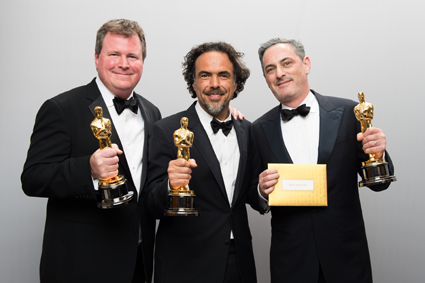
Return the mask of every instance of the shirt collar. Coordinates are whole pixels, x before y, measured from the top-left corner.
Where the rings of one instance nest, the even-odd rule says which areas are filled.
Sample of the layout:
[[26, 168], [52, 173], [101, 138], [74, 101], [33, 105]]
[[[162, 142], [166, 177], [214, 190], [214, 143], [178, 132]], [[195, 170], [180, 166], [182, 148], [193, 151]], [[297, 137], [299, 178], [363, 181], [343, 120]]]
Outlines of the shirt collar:
[[[113, 100], [116, 97], [112, 93], [103, 83], [100, 79], [98, 79], [97, 77], [95, 81], [104, 100], [106, 105], [108, 108], [113, 106], [114, 105]], [[127, 98], [127, 100], [131, 98], [131, 96], [132, 98], [134, 93]]]
[[[198, 101], [195, 106], [195, 109], [199, 118], [200, 121], [208, 135], [214, 134], [210, 122], [211, 124], [212, 119], [216, 119], [208, 113], [200, 106], [199, 102]], [[230, 112], [229, 115], [226, 119], [225, 121], [221, 121], [219, 122], [224, 122], [229, 121], [232, 117]], [[232, 134], [233, 131], [232, 131], [228, 134]]]
[[[310, 107], [310, 112], [315, 112], [319, 109], [317, 109], [317, 104], [318, 106], [317, 100], [314, 95], [310, 90], [307, 96], [300, 105], [305, 104]], [[281, 109], [288, 109], [290, 110], [295, 108], [292, 108], [283, 104], [281, 104]]]

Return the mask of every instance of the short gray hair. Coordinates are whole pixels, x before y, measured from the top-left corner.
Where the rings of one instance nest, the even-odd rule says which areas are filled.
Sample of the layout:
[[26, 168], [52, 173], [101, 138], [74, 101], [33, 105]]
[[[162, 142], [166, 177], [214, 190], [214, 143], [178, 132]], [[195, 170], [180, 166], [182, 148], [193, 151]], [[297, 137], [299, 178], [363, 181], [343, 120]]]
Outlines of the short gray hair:
[[263, 68], [263, 56], [266, 50], [272, 46], [276, 44], [283, 43], [291, 45], [292, 48], [295, 53], [299, 56], [301, 60], [303, 60], [305, 56], [305, 52], [303, 44], [300, 41], [292, 39], [280, 38], [274, 38], [262, 44], [258, 50], [259, 57], [261, 64], [262, 70]]

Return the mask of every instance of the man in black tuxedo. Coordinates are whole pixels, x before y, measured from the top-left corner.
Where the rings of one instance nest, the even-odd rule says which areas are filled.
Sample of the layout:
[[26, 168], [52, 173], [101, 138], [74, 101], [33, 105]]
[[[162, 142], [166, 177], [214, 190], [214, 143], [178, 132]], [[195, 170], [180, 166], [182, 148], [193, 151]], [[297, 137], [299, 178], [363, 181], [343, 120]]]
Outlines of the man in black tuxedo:
[[[299, 41], [276, 38], [264, 43], [259, 50], [259, 54], [264, 76], [269, 87], [280, 103], [253, 123], [252, 130], [252, 139], [260, 158], [258, 171], [260, 193], [265, 200], [273, 190], [279, 177], [277, 170], [267, 169], [267, 163], [323, 164], [327, 165], [327, 185], [328, 207], [272, 207], [272, 235], [270, 259], [272, 282], [335, 283], [361, 283], [372, 282], [370, 261], [357, 183], [357, 173], [360, 173], [361, 162], [368, 160], [368, 153], [376, 153], [377, 159], [385, 155], [392, 176], [394, 167], [386, 150], [386, 138], [381, 129], [370, 128], [363, 135], [353, 110], [357, 103], [346, 99], [324, 96], [310, 89], [307, 77], [311, 66], [310, 59], [305, 54], [303, 45]], [[389, 183], [369, 187], [375, 191], [387, 190]]]
[[[95, 55], [95, 60], [98, 76], [88, 84], [63, 93], [46, 101], [40, 109], [37, 115], [26, 162], [21, 178], [23, 190], [28, 196], [48, 197], [47, 211], [40, 270], [40, 282], [112, 282], [151, 282], [153, 267], [153, 251], [155, 232], [155, 219], [149, 217], [144, 206], [143, 187], [145, 183], [147, 168], [147, 136], [150, 126], [161, 117], [159, 110], [150, 102], [133, 91], [141, 77], [146, 53], [146, 43], [143, 30], [136, 22], [122, 19], [106, 22], [97, 33]], [[110, 209], [98, 209], [97, 204], [99, 192], [97, 186], [98, 180], [110, 178], [119, 172], [127, 179], [127, 188], [134, 193], [133, 199], [127, 204], [121, 207]], [[103, 116], [112, 121], [112, 148], [99, 150], [99, 143], [93, 134], [89, 124], [95, 119], [95, 106], [103, 107]]]
[[[195, 47], [186, 55], [183, 74], [193, 98], [199, 98], [188, 109], [155, 123], [150, 130], [149, 137], [147, 192], [146, 204], [149, 211], [160, 220], [156, 238], [154, 279], [156, 283], [175, 282], [195, 283], [242, 282], [256, 282], [256, 273], [245, 202], [250, 203], [253, 208], [260, 209], [258, 193], [255, 189], [250, 193], [252, 170], [252, 153], [249, 139], [250, 133], [250, 123], [245, 120], [234, 121], [229, 110], [230, 100], [236, 97], [243, 89], [250, 72], [241, 61], [242, 53], [236, 52], [231, 45], [221, 42], [203, 44]], [[195, 208], [200, 211], [200, 216], [164, 216], [164, 211], [169, 208], [168, 195], [171, 188], [177, 188], [187, 185], [195, 192]], [[174, 143], [173, 134], [180, 127], [181, 117], [188, 117], [188, 130], [194, 133], [194, 140], [190, 152], [191, 160], [177, 159], [177, 148]]]

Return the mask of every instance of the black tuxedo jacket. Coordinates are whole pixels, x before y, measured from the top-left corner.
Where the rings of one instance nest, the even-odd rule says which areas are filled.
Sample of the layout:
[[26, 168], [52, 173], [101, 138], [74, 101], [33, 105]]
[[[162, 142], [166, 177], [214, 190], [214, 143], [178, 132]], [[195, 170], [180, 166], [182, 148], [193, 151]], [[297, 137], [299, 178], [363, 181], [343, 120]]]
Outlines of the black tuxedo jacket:
[[[258, 193], [254, 190], [251, 199], [250, 192], [252, 169], [252, 156], [249, 138], [250, 134], [250, 124], [247, 120], [235, 121], [233, 130], [236, 131], [240, 154], [240, 159], [232, 205], [230, 206], [220, 170], [220, 166], [208, 137], [197, 115], [195, 108], [195, 102], [189, 109], [159, 121], [152, 126], [149, 136], [148, 171], [147, 186], [147, 208], [155, 217], [161, 218], [156, 237], [155, 260], [155, 283], [181, 282], [190, 283], [214, 283], [223, 282], [229, 249], [229, 243], [231, 230], [233, 231], [237, 258], [241, 274], [242, 282], [256, 282], [256, 273], [249, 226], [245, 202], [249, 202], [253, 208], [259, 209]], [[189, 118], [188, 129], [194, 133], [194, 142], [190, 151], [191, 157], [196, 160], [198, 166], [192, 169], [192, 178], [188, 186], [196, 193], [195, 206], [200, 211], [201, 215], [197, 217], [164, 217], [164, 210], [168, 209], [168, 177], [167, 170], [169, 162], [177, 158], [177, 150], [173, 140], [173, 133], [181, 127], [180, 121], [183, 116]]]
[[[99, 143], [91, 131], [90, 124], [95, 117], [94, 108], [101, 105], [104, 117], [111, 119], [109, 113], [94, 79], [89, 85], [76, 88], [48, 100], [41, 107], [37, 115], [28, 153], [21, 178], [23, 190], [28, 196], [48, 197], [47, 211], [40, 270], [40, 282], [131, 282], [135, 267], [139, 234], [139, 223], [141, 224], [143, 252], [147, 282], [151, 282], [153, 266], [153, 251], [155, 227], [155, 219], [149, 217], [143, 204], [144, 196], [142, 192], [137, 203], [137, 195], [124, 153], [119, 156], [119, 171], [127, 180], [127, 188], [134, 192], [134, 198], [130, 203], [122, 207], [106, 210], [97, 208], [97, 201], [92, 179], [89, 158], [99, 147]], [[147, 153], [147, 138], [148, 130], [153, 123], [161, 118], [159, 110], [152, 104], [137, 94], [139, 105], [145, 124], [145, 138], [144, 157]], [[123, 149], [113, 123], [111, 141]], [[143, 158], [142, 189], [146, 178], [147, 166], [146, 158]]]
[[[363, 152], [361, 143], [356, 140], [357, 133], [361, 132], [359, 123], [356, 119], [352, 109], [358, 104], [350, 100], [332, 97], [326, 97], [312, 91], [318, 100], [320, 111], [320, 132], [318, 154], [318, 164], [327, 164], [328, 207], [272, 207], [272, 238], [270, 259], [271, 265], [271, 282], [288, 282], [318, 283], [319, 266], [321, 266], [327, 283], [351, 283], [372, 282], [371, 268], [366, 236], [358, 190], [357, 173], [360, 173], [361, 162], [368, 160], [368, 156]], [[252, 130], [252, 138], [260, 158], [258, 173], [268, 168], [266, 163], [293, 163], [286, 149], [280, 126], [280, 112], [281, 106], [279, 105], [268, 112], [253, 123]], [[389, 184], [370, 186], [373, 191], [381, 191], [387, 189]], [[389, 163], [390, 171], [393, 175], [393, 165], [387, 152], [386, 159]]]

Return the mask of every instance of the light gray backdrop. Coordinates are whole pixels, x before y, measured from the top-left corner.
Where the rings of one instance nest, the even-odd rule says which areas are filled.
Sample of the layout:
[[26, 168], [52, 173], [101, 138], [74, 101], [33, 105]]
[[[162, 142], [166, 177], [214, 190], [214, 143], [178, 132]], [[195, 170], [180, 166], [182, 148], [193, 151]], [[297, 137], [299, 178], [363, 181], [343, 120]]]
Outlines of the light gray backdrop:
[[[0, 56], [1, 60], [0, 77], [1, 164], [0, 243], [0, 281], [4, 283], [38, 282], [38, 270], [44, 225], [46, 200], [26, 197], [21, 190], [20, 177], [36, 113], [45, 100], [71, 88], [88, 83], [96, 74], [94, 62], [94, 47], [96, 30], [106, 21], [115, 18], [128, 18], [138, 21], [145, 31], [147, 39], [147, 57], [142, 78], [136, 90], [159, 107], [164, 117], [186, 108], [192, 103], [181, 73], [181, 61], [192, 46], [208, 41], [227, 41], [246, 54], [245, 61], [252, 72], [244, 91], [232, 104], [242, 111], [248, 120], [253, 121], [278, 103], [264, 81], [257, 56], [259, 44], [273, 37], [280, 36], [301, 39], [312, 62], [312, 70], [309, 76], [311, 87], [322, 94], [357, 99], [357, 93], [364, 90], [367, 100], [375, 105], [374, 125], [383, 129], [387, 136], [389, 151], [394, 161], [398, 180], [385, 192], [375, 193], [365, 188], [360, 189], [369, 243], [375, 282], [425, 282], [423, 259], [425, 250], [424, 208], [424, 115], [425, 99], [423, 94], [425, 41], [423, 12], [425, 7], [424, 1], [399, 0], [353, 1], [328, 0], [270, 1], [223, 0], [209, 1], [186, 0], [173, 1], [49, 0], [0, 0]], [[250, 210], [250, 217], [259, 283], [269, 282], [270, 215], [261, 216]]]

